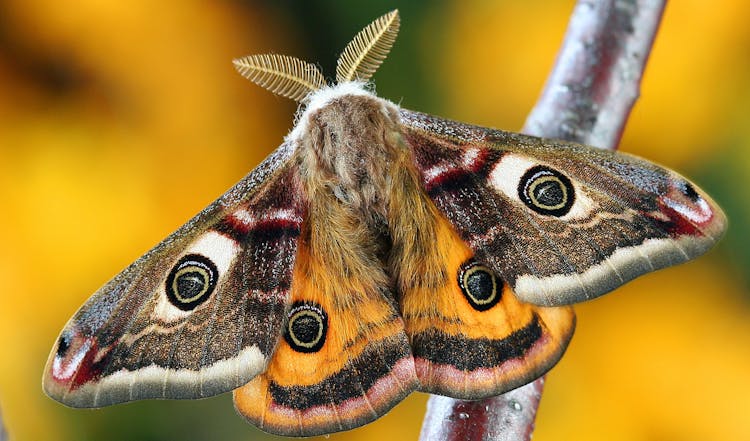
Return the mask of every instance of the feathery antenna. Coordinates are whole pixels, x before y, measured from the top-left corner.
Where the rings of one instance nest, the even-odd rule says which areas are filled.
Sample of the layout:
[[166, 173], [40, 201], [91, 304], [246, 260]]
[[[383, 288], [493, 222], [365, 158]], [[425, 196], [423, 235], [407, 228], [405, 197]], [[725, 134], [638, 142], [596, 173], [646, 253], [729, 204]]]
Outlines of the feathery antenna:
[[[290, 56], [271, 54], [253, 55], [233, 60], [234, 66], [242, 76], [274, 93], [302, 103], [309, 94], [326, 86], [325, 80], [319, 69], [314, 65]], [[337, 62], [337, 83], [356, 80], [367, 81], [374, 73], [386, 57], [394, 43], [399, 29], [400, 19], [396, 9], [375, 20], [357, 34], [344, 50]]]
[[399, 29], [400, 20], [397, 10], [393, 10], [377, 19], [361, 30], [346, 47], [338, 60], [336, 73], [338, 82], [357, 80], [367, 81], [374, 73], [386, 57], [394, 43]]
[[314, 65], [290, 56], [271, 54], [273, 55], [253, 55], [233, 60], [234, 67], [246, 78], [276, 94], [301, 102], [308, 94], [325, 86], [325, 80], [319, 69]]

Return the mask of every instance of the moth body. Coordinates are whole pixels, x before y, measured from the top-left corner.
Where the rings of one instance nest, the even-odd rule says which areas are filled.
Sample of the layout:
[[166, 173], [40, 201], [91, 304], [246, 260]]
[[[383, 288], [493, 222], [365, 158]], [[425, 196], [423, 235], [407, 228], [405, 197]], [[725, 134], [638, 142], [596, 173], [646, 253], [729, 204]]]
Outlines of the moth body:
[[[384, 272], [390, 286], [425, 283], [435, 286], [444, 283], [446, 275], [437, 262], [442, 258], [427, 250], [424, 244], [434, 244], [438, 213], [434, 206], [422, 192], [412, 153], [402, 139], [399, 110], [395, 105], [366, 91], [361, 83], [346, 83], [316, 93], [289, 139], [298, 145], [301, 178], [311, 201], [309, 216], [312, 233], [311, 249], [319, 250], [322, 257], [342, 264], [341, 271], [345, 274], [365, 271], [364, 266], [346, 258], [347, 252], [331, 250], [335, 243], [344, 248], [359, 247], [370, 256], [361, 256], [360, 262], [370, 262], [379, 267], [366, 270], [373, 272]], [[388, 261], [398, 266], [388, 267]]]

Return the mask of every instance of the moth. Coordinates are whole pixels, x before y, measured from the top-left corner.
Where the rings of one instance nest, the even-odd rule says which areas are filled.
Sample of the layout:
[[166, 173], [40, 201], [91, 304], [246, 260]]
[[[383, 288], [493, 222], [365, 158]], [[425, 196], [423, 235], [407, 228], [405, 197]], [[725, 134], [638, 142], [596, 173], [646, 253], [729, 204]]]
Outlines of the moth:
[[473, 126], [407, 110], [374, 94], [366, 83], [389, 52], [400, 26], [397, 10], [372, 22], [349, 43], [338, 61], [336, 85], [328, 86], [316, 66], [288, 56], [258, 55], [234, 60], [239, 73], [271, 91], [302, 103], [296, 124], [279, 148], [228, 192], [98, 290], [67, 323], [49, 357], [43, 381], [45, 393], [72, 407], [96, 407], [147, 398], [202, 398], [233, 390], [235, 407], [248, 421], [271, 433], [301, 437], [350, 429], [378, 418], [414, 390], [472, 400], [498, 395], [538, 378], [559, 361], [572, 335], [575, 321], [571, 304], [597, 297], [642, 274], [694, 258], [712, 247], [727, 225], [723, 213], [709, 197], [680, 175], [638, 158], [581, 145]]

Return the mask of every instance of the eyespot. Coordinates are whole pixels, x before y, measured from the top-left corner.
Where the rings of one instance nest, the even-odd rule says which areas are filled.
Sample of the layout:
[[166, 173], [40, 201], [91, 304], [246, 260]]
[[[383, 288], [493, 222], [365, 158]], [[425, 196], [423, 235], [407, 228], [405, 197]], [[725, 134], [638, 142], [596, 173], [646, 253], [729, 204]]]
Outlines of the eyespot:
[[292, 349], [298, 352], [309, 353], [316, 352], [320, 350], [325, 342], [327, 331], [327, 316], [321, 307], [317, 304], [309, 302], [296, 302], [289, 311], [286, 329], [284, 336], [285, 339]]
[[680, 188], [683, 195], [689, 199], [690, 201], [694, 203], [701, 199], [700, 195], [698, 193], [695, 189], [689, 182], [685, 181]]
[[70, 348], [70, 338], [64, 335], [61, 335], [58, 341], [58, 345], [56, 353], [57, 357], [63, 358], [66, 354]]
[[485, 311], [491, 308], [498, 303], [501, 298], [502, 288], [502, 282], [491, 269], [477, 262], [472, 259], [464, 263], [459, 270], [458, 279], [459, 287], [469, 303], [473, 308], [479, 311]]
[[216, 265], [207, 257], [197, 254], [189, 254], [180, 259], [168, 275], [165, 286], [168, 299], [175, 307], [185, 311], [191, 310], [207, 300], [215, 289], [218, 278], [218, 271]]
[[573, 205], [575, 194], [573, 186], [569, 178], [557, 171], [545, 166], [535, 166], [526, 171], [519, 181], [518, 192], [519, 198], [531, 209], [540, 214], [560, 217], [568, 213]]

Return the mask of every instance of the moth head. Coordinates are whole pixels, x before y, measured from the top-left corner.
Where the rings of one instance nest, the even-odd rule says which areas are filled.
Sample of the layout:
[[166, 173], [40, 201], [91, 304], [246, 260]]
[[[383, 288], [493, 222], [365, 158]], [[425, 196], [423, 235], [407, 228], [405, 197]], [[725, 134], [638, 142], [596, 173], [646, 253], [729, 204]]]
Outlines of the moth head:
[[[325, 78], [316, 65], [285, 55], [267, 54], [246, 56], [233, 61], [235, 68], [246, 78], [276, 94], [289, 98], [301, 103], [307, 103], [312, 95], [326, 86]], [[400, 19], [396, 9], [375, 20], [356, 35], [343, 51], [337, 62], [336, 79], [338, 84], [353, 82], [365, 82], [369, 80], [386, 57], [395, 41], [399, 29]]]

